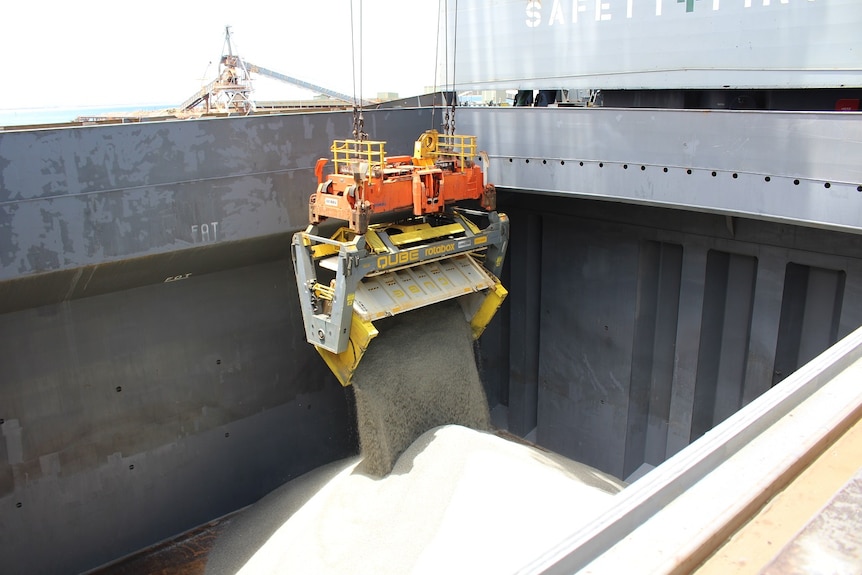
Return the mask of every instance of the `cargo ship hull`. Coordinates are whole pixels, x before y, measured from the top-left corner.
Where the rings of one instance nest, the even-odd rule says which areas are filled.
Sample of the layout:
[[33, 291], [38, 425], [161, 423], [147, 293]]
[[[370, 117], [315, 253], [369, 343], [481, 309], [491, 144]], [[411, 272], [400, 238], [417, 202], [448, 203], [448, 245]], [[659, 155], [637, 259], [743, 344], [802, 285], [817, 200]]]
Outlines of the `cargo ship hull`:
[[[327, 156], [332, 138], [350, 135], [350, 113], [318, 112], [292, 115], [145, 123], [0, 133], [0, 463], [0, 563], [11, 573], [72, 573], [86, 571], [249, 505], [285, 481], [357, 450], [352, 400], [305, 340], [289, 253], [289, 237], [306, 224], [315, 161]], [[459, 131], [476, 134], [491, 157], [490, 176], [498, 184], [499, 210], [510, 215], [512, 240], [503, 279], [511, 294], [479, 343], [479, 363], [495, 424], [541, 445], [624, 479], [642, 467], [659, 465], [862, 323], [862, 235], [808, 222], [771, 221], [701, 207], [661, 205], [651, 178], [685, 178], [691, 167], [709, 183], [725, 176], [725, 190], [758, 171], [755, 167], [709, 166], [709, 156], [693, 158], [664, 124], [668, 154], [657, 159], [650, 148], [621, 148], [615, 111], [487, 109], [459, 109]], [[442, 121], [439, 108], [366, 111], [366, 130], [392, 153], [409, 153], [418, 134]], [[778, 179], [829, 179], [829, 170], [853, 171], [840, 159], [771, 174]], [[681, 110], [672, 125], [747, 120]], [[571, 121], [596, 140], [593, 148], [578, 147]], [[853, 142], [856, 128], [849, 118], [833, 116]], [[607, 197], [606, 189], [620, 190], [623, 197]]]

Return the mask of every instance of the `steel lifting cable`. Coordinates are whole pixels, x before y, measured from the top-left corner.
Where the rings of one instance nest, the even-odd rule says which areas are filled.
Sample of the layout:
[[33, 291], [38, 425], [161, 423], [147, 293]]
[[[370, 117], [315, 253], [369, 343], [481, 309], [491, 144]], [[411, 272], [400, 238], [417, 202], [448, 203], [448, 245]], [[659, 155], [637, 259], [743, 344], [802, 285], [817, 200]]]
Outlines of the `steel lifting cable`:
[[367, 140], [367, 135], [364, 131], [363, 103], [362, 99], [363, 87], [363, 39], [364, 35], [363, 14], [363, 2], [360, 0], [359, 5], [359, 99], [360, 99], [358, 124], [359, 130], [359, 140]]
[[440, 16], [443, 11], [443, 0], [438, 0], [438, 14], [436, 32], [435, 57], [434, 70], [433, 68], [434, 76], [431, 121], [431, 129], [434, 129], [435, 113], [436, 113], [438, 84], [437, 85], [438, 73], [439, 46], [440, 32]]
[[458, 1], [455, 0], [455, 9], [453, 33], [453, 50], [452, 65], [451, 90], [450, 90], [448, 66], [449, 61], [448, 54], [448, 4], [449, 0], [446, 0], [445, 55], [445, 77], [446, 93], [451, 92], [450, 96], [451, 100], [446, 105], [446, 111], [443, 126], [443, 132], [447, 135], [455, 135], [455, 114], [457, 102], [457, 95], [455, 91], [455, 78], [457, 55], [457, 34], [458, 12]]
[[356, 56], [355, 52], [356, 46], [356, 40], [353, 39], [353, 0], [350, 0], [350, 59], [351, 71], [353, 74], [353, 139], [356, 140]]
[[[357, 142], [366, 141], [367, 135], [364, 131], [363, 103], [362, 99], [363, 79], [363, 70], [362, 66], [363, 54], [362, 50], [363, 38], [363, 11], [362, 0], [359, 0], [359, 98], [356, 92], [356, 50], [354, 38], [355, 23], [353, 9], [354, 0], [350, 0], [351, 10], [351, 57], [353, 84], [353, 141], [353, 154], [362, 155], [362, 144]], [[358, 188], [357, 207], [364, 212], [367, 206], [364, 182]]]
[[457, 46], [458, 7], [458, 0], [455, 0], [455, 10], [453, 36], [453, 59], [452, 82], [451, 118], [450, 134], [455, 136], [455, 114], [457, 102], [456, 83], [456, 78]]
[[356, 86], [356, 50], [354, 36], [355, 21], [354, 17], [353, 6], [354, 0], [350, 0], [351, 47], [352, 81], [353, 79], [353, 140], [363, 140], [367, 139], [367, 135], [364, 131], [364, 119], [362, 111], [361, 95], [362, 91], [362, 60], [363, 56], [362, 51], [363, 36], [362, 7], [362, 0], [359, 0], [359, 51], [360, 67], [359, 74], [360, 78], [359, 97], [357, 97]]
[[[443, 66], [443, 86], [444, 94], [448, 94], [449, 92], [449, 0], [446, 0], [446, 20], [444, 38], [443, 59], [445, 63]], [[447, 110], [443, 118], [443, 134], [449, 134], [449, 105], [446, 101], [446, 96], [444, 95], [443, 98], [443, 107]]]

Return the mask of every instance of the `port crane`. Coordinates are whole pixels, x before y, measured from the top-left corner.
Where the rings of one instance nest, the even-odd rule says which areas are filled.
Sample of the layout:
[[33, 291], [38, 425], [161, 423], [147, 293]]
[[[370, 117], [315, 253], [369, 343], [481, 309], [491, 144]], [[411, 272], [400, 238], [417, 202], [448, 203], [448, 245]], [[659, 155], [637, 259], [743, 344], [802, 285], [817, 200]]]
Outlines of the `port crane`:
[[244, 115], [254, 112], [255, 104], [252, 98], [253, 90], [251, 74], [258, 74], [326, 96], [333, 100], [349, 105], [353, 104], [364, 106], [371, 104], [368, 100], [357, 99], [345, 94], [277, 72], [259, 65], [248, 62], [235, 53], [232, 46], [230, 26], [225, 26], [225, 51], [220, 60], [218, 77], [201, 88], [179, 106], [181, 111], [190, 111], [203, 105], [207, 112], [237, 113]]

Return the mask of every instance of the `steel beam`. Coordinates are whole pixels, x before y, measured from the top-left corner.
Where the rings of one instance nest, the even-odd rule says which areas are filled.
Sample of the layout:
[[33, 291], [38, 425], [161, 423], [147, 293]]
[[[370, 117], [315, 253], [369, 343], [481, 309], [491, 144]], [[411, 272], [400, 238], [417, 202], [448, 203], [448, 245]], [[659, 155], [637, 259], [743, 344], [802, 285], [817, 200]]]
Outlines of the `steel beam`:
[[862, 124], [857, 113], [829, 113], [585, 108], [464, 108], [458, 115], [459, 130], [477, 135], [480, 146], [490, 154], [489, 180], [502, 188], [529, 190], [539, 193], [608, 200], [707, 212], [857, 233], [862, 233], [862, 152]]

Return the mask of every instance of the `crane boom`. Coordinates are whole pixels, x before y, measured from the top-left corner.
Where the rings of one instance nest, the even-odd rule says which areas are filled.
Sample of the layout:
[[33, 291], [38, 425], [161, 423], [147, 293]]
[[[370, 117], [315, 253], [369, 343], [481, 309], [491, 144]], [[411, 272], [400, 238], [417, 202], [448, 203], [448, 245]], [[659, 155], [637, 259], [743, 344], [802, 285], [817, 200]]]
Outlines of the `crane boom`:
[[230, 26], [225, 26], [225, 46], [228, 52], [222, 56], [219, 67], [219, 74], [217, 78], [201, 88], [180, 105], [180, 110], [190, 110], [205, 103], [207, 112], [213, 109], [229, 113], [239, 112], [247, 114], [254, 110], [256, 104], [251, 100], [252, 86], [250, 74], [252, 72], [306, 89], [345, 103], [363, 106], [372, 105], [370, 101], [359, 99], [307, 82], [274, 71], [258, 65], [250, 63], [233, 53]]
[[187, 110], [192, 108], [203, 102], [207, 97], [208, 95], [212, 93], [219, 79], [216, 79], [204, 86], [180, 105], [179, 110]]
[[[348, 95], [344, 94], [295, 78], [288, 76], [249, 62], [244, 60], [247, 71], [250, 73], [257, 73], [265, 76], [301, 87], [348, 103], [353, 103], [354, 98]], [[373, 103], [366, 100], [358, 99], [358, 104], [362, 106], [366, 106]]]

